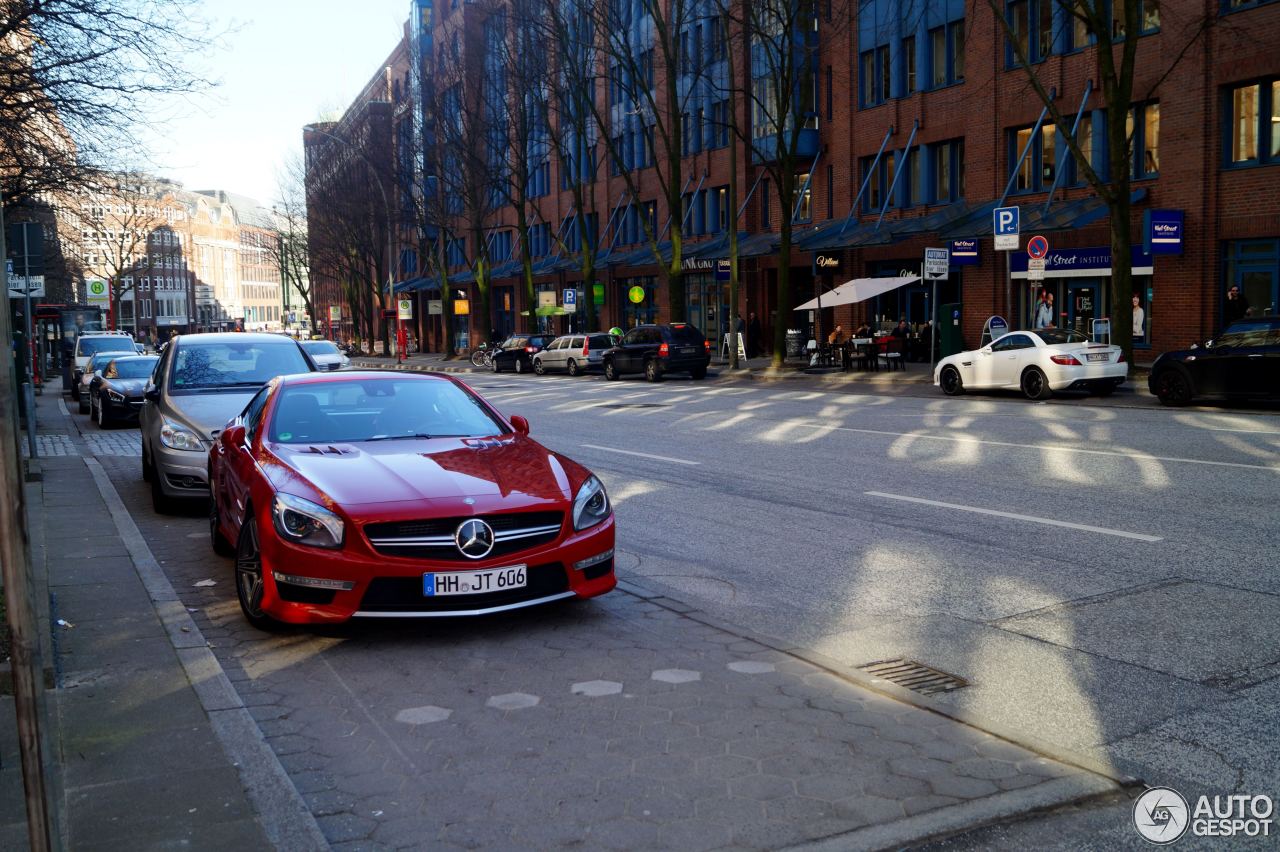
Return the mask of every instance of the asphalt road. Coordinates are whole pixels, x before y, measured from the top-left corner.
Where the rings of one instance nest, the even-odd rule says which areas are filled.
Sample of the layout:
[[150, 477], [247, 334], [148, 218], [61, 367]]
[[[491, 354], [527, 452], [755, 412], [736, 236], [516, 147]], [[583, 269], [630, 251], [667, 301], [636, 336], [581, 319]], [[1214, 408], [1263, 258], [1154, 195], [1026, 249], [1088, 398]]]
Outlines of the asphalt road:
[[1280, 729], [1280, 550], [1276, 496], [1280, 480], [1280, 419], [1274, 412], [1038, 404], [1010, 397], [883, 396], [756, 383], [701, 383], [675, 378], [662, 383], [480, 375], [470, 381], [504, 411], [530, 417], [534, 437], [592, 467], [606, 482], [617, 509], [623, 572], [729, 621], [812, 648], [852, 665], [905, 656], [968, 680], [943, 700], [1039, 739], [1104, 760], [1148, 782], [1206, 792], [1280, 793], [1275, 741]]

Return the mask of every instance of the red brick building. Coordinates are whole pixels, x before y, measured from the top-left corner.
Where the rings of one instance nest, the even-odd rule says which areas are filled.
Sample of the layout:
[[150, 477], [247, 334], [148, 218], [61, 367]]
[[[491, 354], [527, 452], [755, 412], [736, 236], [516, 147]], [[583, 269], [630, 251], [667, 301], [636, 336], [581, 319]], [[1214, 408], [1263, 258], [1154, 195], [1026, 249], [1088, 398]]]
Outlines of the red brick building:
[[[1088, 329], [1111, 314], [1110, 225], [1104, 208], [1015, 62], [995, 13], [987, 3], [889, 1], [817, 4], [803, 58], [812, 73], [803, 89], [813, 102], [797, 108], [795, 245], [790, 264], [791, 306], [813, 296], [816, 255], [832, 258], [819, 276], [823, 290], [854, 277], [919, 274], [924, 247], [961, 247], [937, 302], [960, 307], [958, 327], [966, 343], [975, 345], [986, 317], [1005, 315], [1015, 328], [1034, 323], [1043, 290], [1054, 295], [1053, 322]], [[1133, 322], [1138, 361], [1217, 331], [1228, 285], [1239, 285], [1254, 313], [1275, 312], [1280, 297], [1280, 3], [1225, 0], [1221, 6], [1180, 0], [1145, 6], [1139, 12], [1132, 138], [1127, 162], [1108, 163], [1097, 39], [1057, 0], [1013, 0], [1002, 5], [1038, 75], [1100, 175], [1124, 167], [1132, 178], [1131, 250], [1140, 317]], [[661, 147], [611, 88], [612, 67], [597, 56], [599, 114], [607, 116], [588, 161], [589, 205], [578, 211], [566, 178], [566, 158], [550, 154], [529, 167], [531, 225], [522, 236], [510, 203], [495, 203], [483, 227], [490, 316], [468, 315], [454, 347], [482, 340], [491, 330], [526, 330], [526, 311], [539, 305], [565, 312], [564, 290], [577, 290], [576, 313], [537, 320], [557, 331], [585, 321], [585, 299], [597, 303], [597, 327], [672, 318], [664, 279], [670, 274], [671, 237], [679, 229], [684, 301], [682, 316], [715, 338], [728, 328], [727, 285], [715, 279], [714, 261], [727, 255], [729, 144], [737, 145], [742, 312], [809, 332], [809, 316], [788, 309], [778, 316], [778, 228], [782, 218], [775, 175], [763, 165], [756, 107], [739, 91], [732, 110], [743, 137], [727, 131], [723, 70], [729, 61], [720, 31], [699, 3], [676, 31], [679, 54], [720, 80], [699, 94], [683, 88], [680, 211], [664, 202]], [[430, 154], [405, 170], [405, 138], [426, 146], [434, 123], [447, 117], [425, 93], [466, 78], [472, 92], [497, 73], [492, 62], [495, 19], [510, 33], [518, 0], [486, 4], [415, 0], [405, 43], [408, 109], [394, 110], [400, 65], [375, 79], [394, 127], [400, 183], [445, 193], [438, 178], [449, 165]], [[475, 277], [480, 253], [466, 226], [423, 229], [445, 242], [449, 300], [411, 227], [401, 227], [394, 251], [399, 289], [416, 299], [416, 332], [431, 348], [445, 348], [433, 309], [465, 297], [471, 307], [482, 304]], [[935, 308], [925, 284], [908, 285], [857, 305], [827, 311], [822, 325], [924, 320]], [[1022, 210], [1021, 248], [1006, 257], [992, 248], [992, 210], [1002, 203]], [[583, 282], [573, 237], [577, 215], [588, 220], [599, 262], [595, 281]], [[1181, 217], [1180, 245], [1144, 241], [1149, 213]], [[1044, 283], [1027, 279], [1025, 240], [1042, 233], [1050, 244]], [[734, 45], [735, 79], [765, 86], [755, 46]], [[377, 104], [362, 96], [340, 123], [374, 125]], [[534, 258], [534, 306], [521, 282], [520, 245], [527, 240]], [[650, 72], [658, 110], [670, 113], [661, 60]], [[657, 257], [643, 227], [658, 235]]]

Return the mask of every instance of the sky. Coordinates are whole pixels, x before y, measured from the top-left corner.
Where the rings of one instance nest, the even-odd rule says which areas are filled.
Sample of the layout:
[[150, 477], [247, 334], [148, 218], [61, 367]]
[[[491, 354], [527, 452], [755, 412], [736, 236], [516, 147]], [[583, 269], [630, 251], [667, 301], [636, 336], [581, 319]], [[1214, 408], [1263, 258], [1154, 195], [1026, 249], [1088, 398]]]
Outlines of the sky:
[[147, 137], [152, 172], [181, 181], [188, 190], [221, 189], [246, 195], [269, 205], [278, 195], [278, 174], [290, 152], [301, 152], [302, 127], [326, 112], [345, 109], [394, 48], [411, 8], [408, 0], [211, 0], [205, 4], [204, 14], [214, 19], [214, 30], [233, 30], [214, 48], [194, 60], [198, 70], [221, 83], [208, 93], [167, 101], [159, 107], [160, 119]]

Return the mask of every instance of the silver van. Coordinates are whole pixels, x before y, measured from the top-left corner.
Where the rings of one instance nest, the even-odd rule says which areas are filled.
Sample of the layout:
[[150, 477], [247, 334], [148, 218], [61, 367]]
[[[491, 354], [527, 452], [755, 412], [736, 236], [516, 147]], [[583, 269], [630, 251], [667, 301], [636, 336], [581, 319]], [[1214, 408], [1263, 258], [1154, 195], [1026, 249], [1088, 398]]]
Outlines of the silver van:
[[540, 375], [550, 372], [566, 372], [571, 376], [576, 376], [584, 372], [601, 369], [603, 353], [617, 344], [617, 338], [606, 333], [565, 335], [557, 338], [533, 357], [534, 371]]
[[215, 434], [240, 413], [256, 392], [276, 376], [316, 371], [315, 365], [296, 341], [280, 334], [210, 333], [177, 336], [166, 346], [144, 391], [145, 400], [140, 415], [143, 478], [150, 483], [154, 508], [160, 512], [170, 511], [174, 499], [207, 496], [207, 453]]

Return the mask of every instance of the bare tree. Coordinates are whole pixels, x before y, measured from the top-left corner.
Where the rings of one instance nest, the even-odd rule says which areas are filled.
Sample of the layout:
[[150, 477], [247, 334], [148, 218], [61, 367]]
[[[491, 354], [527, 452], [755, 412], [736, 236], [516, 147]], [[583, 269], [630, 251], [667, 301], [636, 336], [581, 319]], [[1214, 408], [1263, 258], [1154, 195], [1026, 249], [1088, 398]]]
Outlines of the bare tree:
[[[776, 186], [779, 208], [779, 245], [776, 292], [776, 317], [773, 330], [773, 363], [780, 366], [785, 356], [786, 330], [791, 321], [792, 299], [790, 276], [794, 228], [802, 201], [810, 189], [812, 175], [802, 181], [798, 171], [818, 148], [817, 64], [820, 47], [817, 20], [820, 10], [817, 0], [760, 0], [722, 6], [722, 14], [729, 19], [729, 31], [741, 37], [747, 75], [738, 91], [750, 112], [747, 124], [734, 122], [733, 129]], [[832, 22], [820, 28], [828, 37], [840, 30], [849, 16], [848, 8], [836, 8], [822, 14]]]
[[[1224, 26], [1217, 10], [1149, 0], [1047, 0], [1052, 8], [1060, 8], [1072, 31], [1069, 37], [1092, 53], [1099, 94], [1106, 107], [1104, 143], [1111, 168], [1107, 175], [1094, 168], [1093, 154], [1082, 149], [1072, 115], [1062, 113], [1044, 63], [1032, 62], [1033, 44], [1038, 56], [1051, 51], [1051, 46], [1039, 42], [1040, 32], [1032, 33], [1026, 21], [1011, 22], [999, 0], [985, 0], [1036, 98], [1044, 105], [1057, 137], [1065, 142], [1080, 174], [1109, 210], [1111, 245], [1111, 338], [1132, 362], [1132, 209], [1131, 200], [1135, 134], [1140, 128], [1133, 115], [1134, 106], [1149, 100], [1211, 26]], [[1138, 51], [1142, 34], [1157, 28], [1175, 40], [1173, 48], [1156, 55], [1157, 67], [1139, 68]], [[1145, 90], [1135, 96], [1135, 88], [1141, 79]]]
[[151, 104], [160, 96], [205, 90], [209, 82], [188, 70], [188, 60], [217, 37], [201, 18], [198, 0], [0, 0], [0, 188], [7, 202], [83, 186], [95, 167], [108, 165], [138, 150], [136, 134]]
[[277, 178], [277, 198], [273, 211], [276, 228], [275, 239], [267, 242], [266, 250], [280, 271], [282, 284], [286, 294], [291, 286], [301, 296], [314, 330], [322, 320], [316, 313], [315, 294], [309, 273], [309, 260], [306, 199], [304, 169], [301, 157], [296, 152], [287, 159]]

